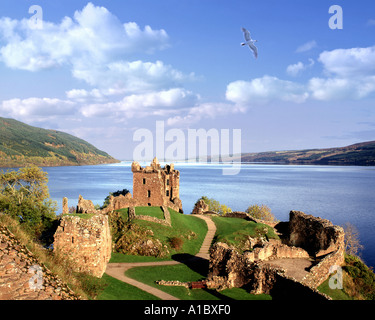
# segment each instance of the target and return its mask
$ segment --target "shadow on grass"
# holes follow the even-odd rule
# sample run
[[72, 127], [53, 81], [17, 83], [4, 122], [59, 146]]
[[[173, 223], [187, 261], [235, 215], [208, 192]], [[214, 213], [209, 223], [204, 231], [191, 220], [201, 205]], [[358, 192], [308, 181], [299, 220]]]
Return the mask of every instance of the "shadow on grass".
[[172, 259], [179, 262], [184, 264], [192, 270], [198, 273], [204, 277], [207, 277], [209, 262], [207, 259], [202, 258], [186, 253], [181, 253], [183, 254], [178, 254], [172, 255]]
[[[209, 261], [206, 259], [189, 254], [185, 253], [181, 253], [183, 254], [176, 254], [172, 256], [172, 259], [181, 263], [185, 265], [193, 271], [199, 273], [202, 277], [206, 278], [208, 273]], [[211, 295], [216, 297], [221, 300], [235, 300], [215, 290], [212, 290], [205, 288], [201, 290], [203, 290]]]

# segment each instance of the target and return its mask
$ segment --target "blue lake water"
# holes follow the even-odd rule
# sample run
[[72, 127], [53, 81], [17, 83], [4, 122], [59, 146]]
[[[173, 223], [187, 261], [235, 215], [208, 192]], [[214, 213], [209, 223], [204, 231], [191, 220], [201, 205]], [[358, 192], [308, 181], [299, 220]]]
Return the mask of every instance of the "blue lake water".
[[[237, 211], [245, 211], [247, 207], [253, 204], [264, 204], [270, 207], [275, 216], [282, 221], [288, 221], [290, 210], [299, 210], [312, 215], [328, 219], [338, 226], [349, 222], [359, 229], [361, 244], [365, 246], [361, 256], [369, 266], [375, 267], [375, 239], [373, 231], [375, 230], [375, 167], [341, 166], [278, 165], [262, 164], [250, 164], [242, 165], [240, 172], [236, 175], [224, 175], [222, 170], [225, 165], [175, 163], [175, 168], [180, 170], [180, 196], [185, 214], [191, 213], [195, 202], [203, 195], [213, 198]], [[86, 199], [90, 199], [96, 204], [102, 205], [105, 197], [111, 192], [126, 188], [132, 192], [132, 174], [130, 161], [117, 164], [91, 166], [53, 167], [42, 168], [49, 173], [49, 186], [51, 198], [58, 202], [59, 212], [62, 211], [62, 197], [68, 197], [70, 206], [76, 206], [80, 194]]]

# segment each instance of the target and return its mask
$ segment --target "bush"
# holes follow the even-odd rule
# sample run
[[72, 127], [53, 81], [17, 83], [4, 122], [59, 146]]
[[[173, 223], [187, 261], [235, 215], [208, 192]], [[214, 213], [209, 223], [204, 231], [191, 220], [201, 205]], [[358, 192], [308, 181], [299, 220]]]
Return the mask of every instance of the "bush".
[[171, 247], [172, 248], [176, 250], [180, 250], [182, 248], [183, 244], [183, 239], [182, 239], [178, 237], [172, 237], [168, 239], [168, 241]]
[[263, 220], [271, 222], [278, 222], [278, 221], [272, 213], [270, 208], [267, 206], [262, 204], [261, 206], [260, 206], [256, 204], [247, 208], [246, 211], [248, 214], [257, 219]]
[[368, 300], [375, 300], [375, 275], [373, 271], [358, 257], [351, 255], [346, 254], [345, 259], [346, 264], [343, 268], [350, 276], [353, 280], [356, 289], [358, 293]]

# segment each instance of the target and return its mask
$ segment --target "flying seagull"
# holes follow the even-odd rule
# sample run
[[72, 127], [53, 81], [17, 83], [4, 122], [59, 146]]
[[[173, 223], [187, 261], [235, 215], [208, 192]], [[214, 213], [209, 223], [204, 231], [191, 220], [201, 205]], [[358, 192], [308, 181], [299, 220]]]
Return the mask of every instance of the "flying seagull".
[[246, 42], [240, 44], [243, 46], [248, 45], [249, 47], [252, 51], [255, 57], [256, 59], [258, 55], [258, 52], [257, 47], [253, 43], [258, 41], [256, 40], [251, 39], [251, 37], [250, 33], [247, 29], [243, 28], [242, 27], [243, 34], [244, 32], [244, 37], [246, 41]]

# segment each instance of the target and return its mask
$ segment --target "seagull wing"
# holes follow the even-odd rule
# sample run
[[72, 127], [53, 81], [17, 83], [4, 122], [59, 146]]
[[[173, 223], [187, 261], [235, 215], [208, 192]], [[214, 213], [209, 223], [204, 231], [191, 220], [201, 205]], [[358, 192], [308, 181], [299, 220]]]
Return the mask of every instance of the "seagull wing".
[[244, 37], [246, 41], [250, 41], [251, 40], [251, 36], [249, 31], [247, 29], [243, 28], [242, 27], [243, 34], [244, 32]]
[[251, 50], [253, 51], [255, 58], [257, 58], [258, 54], [258, 50], [256, 46], [252, 43], [250, 43], [248, 44]]

